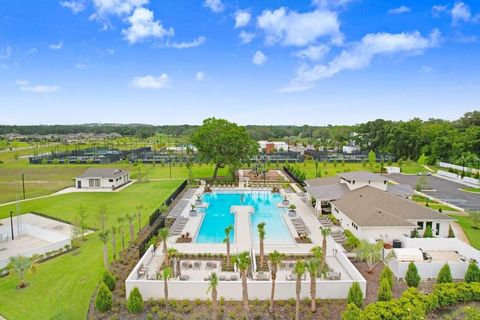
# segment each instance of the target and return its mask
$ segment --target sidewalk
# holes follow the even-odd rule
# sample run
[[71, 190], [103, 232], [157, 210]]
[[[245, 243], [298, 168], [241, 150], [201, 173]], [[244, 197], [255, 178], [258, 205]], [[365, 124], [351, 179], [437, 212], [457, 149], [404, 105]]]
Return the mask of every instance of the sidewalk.
[[456, 238], [470, 245], [470, 242], [467, 237], [465, 233], [461, 227], [457, 222], [451, 222], [450, 224], [454, 232]]

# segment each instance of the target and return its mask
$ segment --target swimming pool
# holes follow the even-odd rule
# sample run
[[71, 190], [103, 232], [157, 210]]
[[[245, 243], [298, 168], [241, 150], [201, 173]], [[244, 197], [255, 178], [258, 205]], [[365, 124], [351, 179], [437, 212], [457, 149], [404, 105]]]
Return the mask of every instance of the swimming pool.
[[[196, 238], [196, 243], [222, 243], [225, 237], [224, 229], [230, 225], [235, 226], [235, 215], [230, 212], [231, 206], [240, 205], [253, 206], [255, 211], [251, 216], [250, 220], [252, 233], [252, 239], [255, 244], [259, 242], [257, 229], [257, 225], [262, 222], [266, 222], [265, 229], [266, 233], [265, 240], [265, 244], [292, 244], [294, 241], [281, 215], [287, 209], [283, 208], [277, 208], [275, 204], [283, 201], [281, 194], [266, 191], [224, 192], [205, 193], [202, 197], [203, 202], [208, 203], [208, 208], [202, 210], [205, 214], [202, 224]], [[230, 238], [233, 243], [237, 235], [232, 232]]]

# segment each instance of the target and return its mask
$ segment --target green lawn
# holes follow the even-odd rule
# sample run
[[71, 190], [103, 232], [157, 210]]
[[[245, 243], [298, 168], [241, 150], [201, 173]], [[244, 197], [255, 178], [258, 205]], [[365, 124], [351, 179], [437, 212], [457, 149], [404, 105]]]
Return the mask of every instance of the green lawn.
[[457, 211], [459, 211], [458, 210], [451, 207], [430, 199], [419, 195], [412, 195], [412, 200], [420, 204], [424, 205], [428, 202], [429, 209], [430, 208], [436, 210], [440, 209], [441, 207], [442, 211]]
[[480, 193], [480, 188], [469, 187], [467, 188], [462, 188], [461, 190], [468, 192]]
[[[70, 186], [74, 185], [73, 178], [84, 171], [89, 167], [112, 167], [130, 170], [133, 179], [138, 176], [138, 168], [130, 164], [121, 163], [104, 165], [82, 164], [70, 164], [66, 165], [60, 164], [32, 165], [19, 161], [14, 163], [0, 164], [0, 203], [4, 203], [23, 198], [22, 189], [21, 174], [24, 173], [25, 181], [26, 198], [31, 198], [50, 194]], [[148, 179], [170, 179], [170, 166], [157, 164], [158, 165], [142, 165], [141, 168], [142, 175], [146, 174]], [[213, 173], [213, 166], [209, 165], [193, 165], [192, 172], [194, 178], [205, 177], [210, 177]], [[171, 167], [171, 175], [172, 179], [185, 179], [188, 175], [188, 169], [184, 166], [178, 164]], [[226, 169], [219, 170], [219, 175], [226, 174]]]
[[[0, 314], [10, 319], [85, 319], [91, 295], [103, 272], [102, 244], [95, 233], [88, 236], [88, 240], [82, 244], [78, 255], [67, 254], [39, 265], [37, 273], [29, 277], [30, 284], [28, 288], [20, 290], [16, 289], [16, 279], [9, 277], [0, 279]], [[149, 214], [156, 208], [177, 188], [181, 181], [177, 180], [170, 181], [159, 181], [135, 184], [118, 193], [76, 193], [29, 201], [21, 204], [21, 212], [28, 212], [34, 210], [67, 220], [75, 219], [80, 203], [86, 208], [88, 215], [88, 225], [99, 227], [100, 222], [99, 210], [102, 205], [106, 205], [107, 215], [107, 226], [114, 224], [118, 216], [124, 215], [128, 212], [133, 212], [138, 204], [144, 204], [143, 223], [147, 223]], [[0, 218], [6, 217], [10, 209], [15, 210], [15, 206], [3, 207], [0, 213]], [[121, 244], [118, 237], [117, 246]]]
[[473, 228], [473, 224], [469, 217], [470, 216], [456, 215], [450, 215], [452, 218], [456, 219], [464, 231], [468, 238], [472, 246], [476, 248], [476, 249], [480, 249], [480, 231], [479, 229], [475, 229]]

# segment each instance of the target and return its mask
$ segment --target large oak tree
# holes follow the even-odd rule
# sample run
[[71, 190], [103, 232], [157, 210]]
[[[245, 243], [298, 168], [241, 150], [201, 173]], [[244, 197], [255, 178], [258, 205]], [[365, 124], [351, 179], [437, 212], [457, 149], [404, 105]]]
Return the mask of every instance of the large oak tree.
[[246, 162], [258, 153], [258, 143], [251, 138], [245, 127], [240, 126], [223, 119], [209, 118], [204, 120], [202, 125], [198, 129], [192, 136], [192, 142], [197, 148], [200, 157], [209, 162], [213, 162], [215, 165], [213, 176], [213, 180], [217, 178], [218, 169], [228, 165], [233, 168], [237, 168], [242, 162]]

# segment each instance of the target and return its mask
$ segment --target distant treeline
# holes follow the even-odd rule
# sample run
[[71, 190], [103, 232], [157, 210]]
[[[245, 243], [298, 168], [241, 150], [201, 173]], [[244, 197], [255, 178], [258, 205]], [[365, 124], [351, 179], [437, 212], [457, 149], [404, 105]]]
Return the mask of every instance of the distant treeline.
[[[313, 145], [317, 147], [338, 148], [351, 141], [355, 142], [365, 150], [373, 150], [381, 154], [389, 154], [397, 158], [417, 160], [423, 153], [426, 157], [427, 162], [432, 164], [439, 160], [453, 162], [462, 164], [464, 160], [466, 165], [477, 166], [476, 157], [480, 156], [480, 111], [473, 111], [454, 121], [449, 121], [438, 119], [430, 119], [426, 121], [417, 118], [407, 121], [390, 121], [379, 119], [352, 126], [311, 126], [267, 125], [263, 126], [257, 125], [245, 126], [254, 140], [268, 140], [281, 139], [291, 142], [295, 141]], [[83, 125], [64, 125], [0, 126], [0, 134], [16, 133], [27, 135], [38, 134], [42, 135], [86, 133], [116, 133], [126, 136], [149, 137], [157, 133], [173, 136], [189, 136], [199, 127], [192, 125], [168, 125], [158, 126], [139, 124], [87, 124]]]

